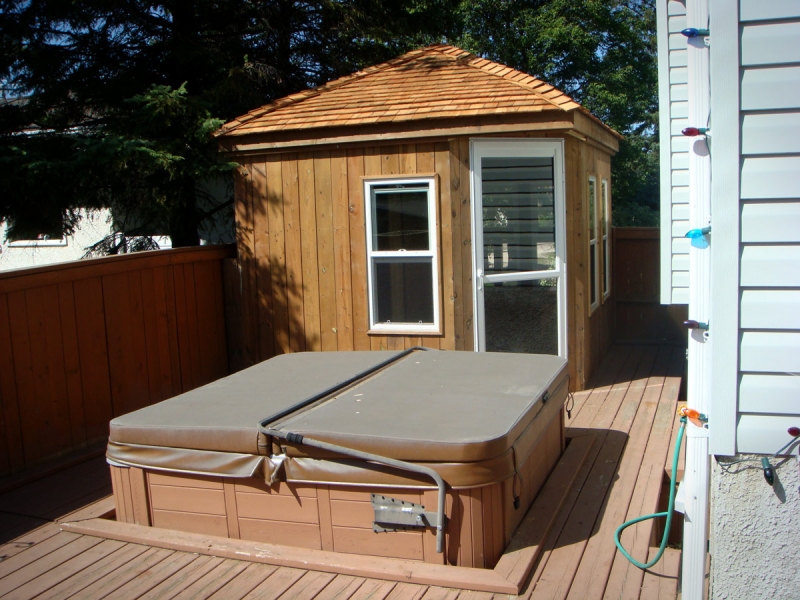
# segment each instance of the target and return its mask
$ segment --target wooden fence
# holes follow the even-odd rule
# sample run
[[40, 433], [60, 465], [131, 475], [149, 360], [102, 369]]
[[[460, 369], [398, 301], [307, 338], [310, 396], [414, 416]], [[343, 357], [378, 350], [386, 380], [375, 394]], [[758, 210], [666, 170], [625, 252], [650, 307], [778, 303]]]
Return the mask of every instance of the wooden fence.
[[687, 317], [687, 307], [679, 305], [660, 305], [660, 234], [658, 228], [613, 228], [613, 285], [615, 301], [614, 312], [614, 342], [619, 343], [664, 343], [687, 344], [687, 332], [682, 323]]
[[0, 273], [0, 474], [20, 470], [46, 459], [106, 438], [110, 419], [225, 376], [229, 371], [227, 351], [223, 283], [223, 262], [235, 256], [234, 245], [169, 250], [75, 262]]

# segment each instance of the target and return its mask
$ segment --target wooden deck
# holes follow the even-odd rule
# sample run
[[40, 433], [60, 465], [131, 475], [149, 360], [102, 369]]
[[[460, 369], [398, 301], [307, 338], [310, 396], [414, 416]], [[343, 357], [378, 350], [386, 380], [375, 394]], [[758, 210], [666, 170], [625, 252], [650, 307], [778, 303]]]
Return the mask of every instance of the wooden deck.
[[[678, 594], [679, 550], [669, 548], [660, 563], [646, 573], [632, 566], [617, 552], [613, 542], [614, 529], [625, 520], [660, 509], [677, 424], [676, 408], [685, 357], [681, 348], [632, 346], [615, 348], [597, 374], [591, 390], [577, 394], [568, 423], [568, 437], [585, 448], [577, 469], [556, 468], [537, 502], [540, 507], [554, 506], [545, 524], [528, 517], [528, 528], [510, 546], [504, 568], [522, 570], [512, 557], [535, 557], [519, 598], [541, 599], [589, 599], [593, 598], [674, 599]], [[514, 596], [325, 572], [210, 555], [210, 546], [193, 552], [170, 549], [170, 543], [141, 544], [61, 530], [61, 522], [96, 523], [113, 508], [108, 470], [101, 454], [86, 453], [61, 462], [58, 468], [30, 473], [0, 483], [0, 596], [10, 598], [201, 598], [410, 599], [497, 600]], [[627, 549], [640, 560], [654, 551], [652, 521], [628, 529], [622, 539]], [[542, 497], [560, 487], [566, 492], [557, 498]]]

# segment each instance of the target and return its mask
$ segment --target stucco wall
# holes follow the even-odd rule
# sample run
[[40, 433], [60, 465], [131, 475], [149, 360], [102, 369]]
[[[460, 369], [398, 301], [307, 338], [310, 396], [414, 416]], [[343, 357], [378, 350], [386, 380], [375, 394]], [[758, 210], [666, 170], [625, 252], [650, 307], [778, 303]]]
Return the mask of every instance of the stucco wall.
[[0, 270], [27, 268], [80, 259], [84, 255], [86, 247], [98, 241], [111, 232], [110, 211], [106, 210], [86, 211], [79, 225], [72, 236], [65, 236], [64, 240], [56, 240], [41, 242], [30, 242], [10, 243], [6, 238], [6, 222], [0, 222]]
[[[785, 460], [771, 459], [775, 473], [775, 486], [771, 489], [764, 479], [760, 466], [760, 456], [740, 455], [733, 459], [721, 458], [719, 462], [712, 460], [710, 542], [712, 567], [709, 598], [715, 600], [727, 599], [734, 600], [777, 599], [794, 600], [800, 597], [800, 569], [797, 562], [797, 544], [800, 539], [800, 471], [796, 450], [794, 457]], [[759, 462], [748, 462], [723, 467], [728, 461], [755, 457]]]

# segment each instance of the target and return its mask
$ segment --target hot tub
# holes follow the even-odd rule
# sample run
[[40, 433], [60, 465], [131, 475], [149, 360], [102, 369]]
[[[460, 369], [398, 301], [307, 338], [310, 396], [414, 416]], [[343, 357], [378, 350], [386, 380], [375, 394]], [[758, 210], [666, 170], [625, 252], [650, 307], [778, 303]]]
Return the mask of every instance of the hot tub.
[[107, 456], [111, 469], [118, 520], [163, 528], [318, 549], [487, 568], [493, 567], [564, 448], [563, 407], [567, 394], [566, 360], [554, 356], [457, 352], [414, 349], [401, 352], [334, 352], [285, 354], [187, 393], [112, 420]]

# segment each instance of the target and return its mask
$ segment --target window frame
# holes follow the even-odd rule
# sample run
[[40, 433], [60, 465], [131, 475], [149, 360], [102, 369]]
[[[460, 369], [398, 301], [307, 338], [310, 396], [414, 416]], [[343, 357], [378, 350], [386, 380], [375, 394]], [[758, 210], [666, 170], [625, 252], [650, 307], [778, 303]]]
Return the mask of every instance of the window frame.
[[[372, 177], [363, 179], [365, 210], [365, 249], [367, 265], [367, 282], [369, 334], [441, 335], [440, 274], [438, 239], [438, 189], [436, 176], [393, 176], [388, 178]], [[380, 251], [373, 249], [373, 191], [376, 186], [397, 185], [414, 185], [427, 186], [428, 212], [428, 228], [429, 250], [425, 251], [419, 250]], [[375, 265], [377, 261], [390, 262], [431, 262], [431, 276], [433, 315], [433, 323], [383, 323], [377, 321], [377, 296], [375, 288]]]
[[609, 182], [608, 178], [601, 178], [601, 217], [603, 226], [601, 230], [602, 245], [603, 269], [602, 283], [603, 287], [601, 296], [604, 303], [611, 295], [611, 248], [610, 244], [611, 218], [611, 212], [609, 188]]
[[[589, 270], [589, 315], [593, 314], [600, 304], [601, 293], [601, 250], [599, 242], [598, 194], [597, 175], [589, 174], [587, 180], [587, 211], [587, 221], [586, 225], [588, 242], [587, 249], [587, 266]], [[592, 252], [594, 248], [594, 265], [592, 269]]]

